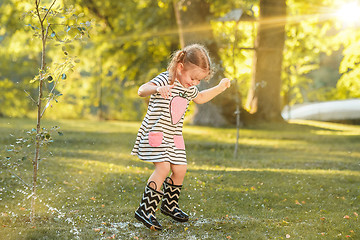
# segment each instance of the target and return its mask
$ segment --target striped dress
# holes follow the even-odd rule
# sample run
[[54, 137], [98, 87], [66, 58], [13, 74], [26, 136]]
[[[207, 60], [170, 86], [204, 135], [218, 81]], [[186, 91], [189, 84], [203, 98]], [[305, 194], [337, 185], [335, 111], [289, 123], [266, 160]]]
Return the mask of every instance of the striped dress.
[[[186, 164], [186, 157], [185, 146], [182, 134], [182, 130], [185, 113], [191, 100], [197, 97], [198, 93], [198, 89], [194, 86], [187, 88], [184, 87], [175, 79], [175, 85], [171, 90], [171, 98], [165, 99], [158, 93], [151, 95], [148, 108], [146, 115], [138, 132], [135, 144], [131, 154], [136, 155], [142, 160], [150, 162], [162, 162], [166, 161], [175, 164]], [[150, 81], [151, 82], [158, 86], [162, 86], [169, 85], [169, 76], [168, 72], [163, 72]]]

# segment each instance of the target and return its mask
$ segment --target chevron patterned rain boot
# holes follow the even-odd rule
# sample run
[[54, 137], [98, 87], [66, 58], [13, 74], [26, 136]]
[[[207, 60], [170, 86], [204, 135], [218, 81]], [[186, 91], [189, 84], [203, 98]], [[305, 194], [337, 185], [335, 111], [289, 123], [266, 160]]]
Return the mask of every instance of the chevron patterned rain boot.
[[[163, 193], [159, 192], [155, 190], [157, 187], [155, 182], [151, 181], [150, 184], [149, 182], [145, 188], [145, 190], [142, 199], [138, 208], [135, 212], [135, 218], [144, 224], [144, 225], [153, 230], [162, 230], [162, 226], [161, 225], [157, 220], [155, 216], [155, 211], [163, 196]], [[155, 189], [151, 188], [150, 185], [151, 183], [155, 183]]]
[[163, 187], [164, 195], [161, 207], [161, 211], [162, 213], [171, 217], [175, 220], [180, 222], [184, 222], [188, 221], [189, 218], [190, 217], [179, 208], [178, 203], [182, 185], [175, 185], [173, 184], [173, 180], [169, 177], [167, 177], [163, 183]]

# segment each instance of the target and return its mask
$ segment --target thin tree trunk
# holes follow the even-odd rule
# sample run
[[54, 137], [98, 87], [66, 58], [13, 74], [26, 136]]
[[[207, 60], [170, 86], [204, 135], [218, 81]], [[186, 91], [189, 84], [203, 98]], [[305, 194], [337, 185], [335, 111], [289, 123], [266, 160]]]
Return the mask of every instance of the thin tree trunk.
[[33, 225], [35, 221], [36, 211], [36, 204], [37, 192], [36, 194], [37, 187], [38, 167], [40, 156], [41, 127], [42, 109], [43, 85], [43, 81], [45, 70], [46, 46], [46, 42], [50, 25], [44, 26], [44, 22], [53, 5], [55, 4], [56, 0], [53, 1], [47, 12], [42, 19], [39, 11], [40, 5], [39, 7], [40, 2], [39, 0], [35, 0], [36, 11], [39, 21], [41, 28], [41, 35], [42, 47], [40, 68], [39, 75], [39, 85], [38, 90], [39, 90], [37, 102], [37, 122], [35, 142], [35, 154], [34, 158], [32, 162], [33, 166], [33, 179], [32, 184], [31, 205], [30, 220]]
[[35, 143], [35, 155], [33, 161], [33, 183], [32, 187], [31, 210], [31, 222], [34, 223], [35, 214], [36, 208], [35, 209], [36, 195], [37, 182], [38, 168], [38, 161], [40, 157], [40, 144], [41, 138], [40, 140], [41, 128], [41, 110], [42, 106], [43, 88], [43, 77], [45, 69], [46, 46], [46, 38], [48, 34], [49, 25], [45, 30], [43, 24], [41, 24], [42, 32], [41, 39], [42, 37], [42, 43], [41, 64], [39, 76], [39, 85], [38, 90], [39, 90], [37, 106], [37, 123]]

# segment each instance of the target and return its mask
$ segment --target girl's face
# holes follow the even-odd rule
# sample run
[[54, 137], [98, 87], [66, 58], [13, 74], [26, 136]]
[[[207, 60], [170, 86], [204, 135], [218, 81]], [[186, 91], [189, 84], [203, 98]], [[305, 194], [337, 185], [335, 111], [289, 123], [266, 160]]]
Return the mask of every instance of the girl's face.
[[189, 63], [185, 65], [181, 63], [179, 65], [178, 63], [177, 74], [177, 78], [180, 83], [186, 88], [190, 88], [191, 86], [195, 86], [199, 84], [201, 80], [207, 77], [209, 73], [209, 72], [193, 64]]

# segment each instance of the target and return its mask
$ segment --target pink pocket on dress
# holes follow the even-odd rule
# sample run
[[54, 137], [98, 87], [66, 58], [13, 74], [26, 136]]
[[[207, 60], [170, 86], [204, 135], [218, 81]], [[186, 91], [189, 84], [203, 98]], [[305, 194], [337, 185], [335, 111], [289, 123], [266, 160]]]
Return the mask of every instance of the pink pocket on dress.
[[175, 147], [179, 149], [185, 150], [185, 145], [184, 140], [182, 135], [175, 135], [173, 136]]
[[161, 132], [149, 132], [149, 144], [153, 147], [159, 147], [161, 145], [163, 138], [163, 133]]

